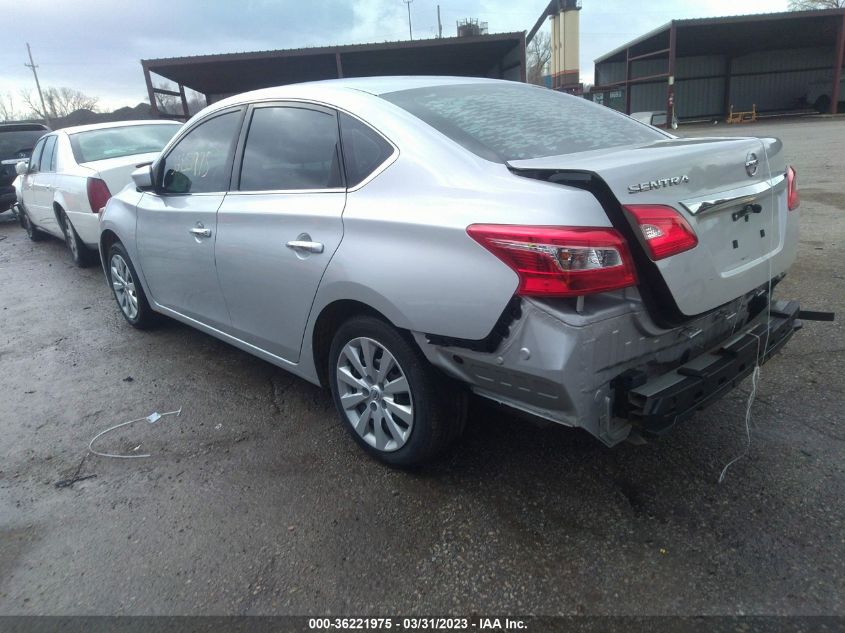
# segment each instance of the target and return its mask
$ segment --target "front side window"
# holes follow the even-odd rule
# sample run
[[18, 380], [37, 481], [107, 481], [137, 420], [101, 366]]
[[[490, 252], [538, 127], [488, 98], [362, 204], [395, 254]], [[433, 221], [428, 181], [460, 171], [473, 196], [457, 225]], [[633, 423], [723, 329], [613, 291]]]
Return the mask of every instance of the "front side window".
[[337, 188], [342, 186], [338, 146], [338, 127], [336, 115], [322, 111], [297, 107], [261, 107], [254, 110], [245, 146], [240, 176], [240, 191], [305, 190]]
[[386, 93], [381, 97], [404, 109], [472, 152], [486, 159], [497, 162], [545, 157], [664, 140], [666, 136], [606, 107], [595, 104], [585, 99], [522, 83], [508, 82], [492, 84], [485, 83], [444, 85]]
[[42, 172], [54, 171], [53, 163], [57, 137], [55, 135], [47, 136], [40, 162], [40, 167]]
[[80, 132], [70, 135], [71, 147], [77, 163], [84, 163], [132, 155], [159, 152], [180, 128], [180, 123], [172, 124], [148, 124], [105, 128]]
[[342, 112], [340, 116], [342, 142], [347, 186], [352, 187], [356, 186], [366, 178], [379, 166], [393, 154], [394, 150], [393, 146], [374, 130], [360, 121]]
[[37, 173], [40, 169], [40, 163], [46, 138], [41, 138], [36, 144], [29, 162], [29, 166], [28, 173]]
[[161, 188], [163, 192], [177, 194], [223, 192], [228, 190], [231, 172], [231, 159], [234, 144], [240, 127], [241, 111], [231, 111], [206, 121], [189, 131], [173, 148], [164, 159], [160, 171], [162, 175]]

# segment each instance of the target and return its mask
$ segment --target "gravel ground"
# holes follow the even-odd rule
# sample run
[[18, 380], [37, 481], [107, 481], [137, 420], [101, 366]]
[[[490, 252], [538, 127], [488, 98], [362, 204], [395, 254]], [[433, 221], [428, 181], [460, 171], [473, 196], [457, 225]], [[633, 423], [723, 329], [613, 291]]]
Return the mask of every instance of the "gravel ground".
[[[799, 299], [805, 308], [838, 311], [837, 323], [809, 323], [764, 370], [753, 418], [751, 453], [717, 483], [723, 465], [744, 448], [743, 412], [748, 383], [656, 444], [607, 449], [582, 432], [556, 427], [541, 430], [480, 403], [473, 403], [468, 433], [447, 460], [414, 475], [392, 471], [368, 459], [345, 434], [325, 392], [210, 337], [174, 322], [148, 334], [132, 330], [122, 320], [98, 269], [74, 269], [62, 242], [31, 243], [6, 213], [0, 225], [0, 614], [401, 614], [413, 613], [633, 614], [845, 614], [845, 557], [842, 407], [845, 388], [845, 194], [845, 119], [822, 119], [683, 129], [682, 135], [748, 134], [781, 136], [800, 175], [803, 223], [799, 260], [778, 290], [778, 297]], [[112, 460], [89, 456], [79, 468], [93, 434], [114, 423], [182, 406], [183, 415], [133, 427], [103, 442], [115, 451], [142, 447], [150, 459]], [[57, 488], [77, 471], [83, 481]]]

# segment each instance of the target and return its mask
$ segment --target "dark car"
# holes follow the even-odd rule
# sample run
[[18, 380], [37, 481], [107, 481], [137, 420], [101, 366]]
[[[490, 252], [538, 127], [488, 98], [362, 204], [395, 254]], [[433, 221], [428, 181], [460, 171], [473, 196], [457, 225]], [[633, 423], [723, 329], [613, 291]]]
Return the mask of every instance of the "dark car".
[[0, 214], [8, 210], [16, 203], [16, 196], [13, 183], [17, 175], [16, 166], [17, 162], [28, 160], [38, 139], [50, 130], [47, 126], [35, 123], [0, 124]]

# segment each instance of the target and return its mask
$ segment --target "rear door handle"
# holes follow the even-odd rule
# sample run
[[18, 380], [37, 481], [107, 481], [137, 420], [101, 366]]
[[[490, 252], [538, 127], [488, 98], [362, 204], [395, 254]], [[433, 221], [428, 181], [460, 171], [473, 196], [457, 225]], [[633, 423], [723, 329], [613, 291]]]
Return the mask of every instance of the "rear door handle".
[[189, 229], [189, 233], [190, 233], [196, 237], [211, 237], [212, 233], [210, 229], [198, 227], [193, 228]]
[[287, 241], [286, 246], [296, 251], [301, 251], [313, 253], [322, 253], [324, 250], [324, 244], [312, 241], [298, 240]]

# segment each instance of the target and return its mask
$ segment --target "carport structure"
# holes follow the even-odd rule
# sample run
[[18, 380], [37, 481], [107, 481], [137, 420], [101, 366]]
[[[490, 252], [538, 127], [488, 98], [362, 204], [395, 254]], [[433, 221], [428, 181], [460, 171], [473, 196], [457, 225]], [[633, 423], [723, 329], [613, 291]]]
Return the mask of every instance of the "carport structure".
[[839, 100], [845, 42], [845, 8], [698, 19], [674, 20], [596, 59], [596, 83], [592, 94], [602, 94], [604, 103], [628, 113], [647, 110], [675, 111], [679, 118], [723, 117], [733, 110], [783, 111], [796, 108], [811, 85], [818, 85], [830, 101], [830, 111], [835, 114]]
[[[255, 89], [307, 81], [349, 77], [389, 75], [446, 75], [487, 77], [524, 81], [526, 72], [524, 32], [365, 44], [141, 60], [142, 66], [153, 114], [161, 114], [156, 104], [155, 94], [171, 95], [180, 98], [184, 118], [189, 117], [185, 88], [189, 88], [205, 96], [207, 103], [212, 103], [228, 96]], [[178, 90], [159, 88], [153, 82], [153, 73], [178, 85]]]

